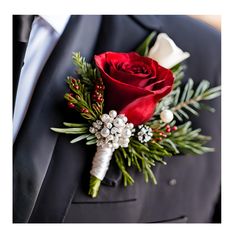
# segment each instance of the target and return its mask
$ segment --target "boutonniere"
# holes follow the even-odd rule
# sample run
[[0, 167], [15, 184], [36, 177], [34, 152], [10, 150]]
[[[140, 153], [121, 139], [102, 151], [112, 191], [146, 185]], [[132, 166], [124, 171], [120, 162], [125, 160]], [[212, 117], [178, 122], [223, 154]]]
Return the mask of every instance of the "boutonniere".
[[211, 111], [215, 110], [201, 102], [212, 99], [220, 95], [220, 87], [210, 88], [209, 82], [204, 80], [195, 88], [192, 78], [182, 87], [182, 82], [185, 66], [181, 63], [190, 56], [188, 52], [184, 52], [164, 33], [159, 34], [153, 47], [149, 49], [150, 44], [157, 33], [152, 32], [135, 52], [123, 53], [107, 52], [94, 56], [95, 67], [88, 63], [79, 53], [73, 53], [73, 61], [76, 67], [77, 77], [68, 77], [67, 81], [70, 91], [64, 95], [69, 107], [78, 111], [85, 123], [63, 123], [67, 128], [50, 128], [55, 132], [78, 135], [70, 143], [75, 143], [85, 139], [87, 145], [97, 145], [97, 150], [91, 163], [89, 195], [95, 198], [98, 194], [100, 185], [107, 172], [111, 158], [115, 158], [117, 166], [123, 174], [124, 186], [132, 185], [135, 181], [129, 172], [129, 168], [134, 168], [143, 173], [146, 183], [150, 178], [155, 185], [156, 179], [151, 168], [158, 163], [166, 165], [163, 157], [171, 157], [181, 153], [202, 154], [206, 152], [211, 152], [215, 149], [204, 146], [210, 137], [201, 134], [201, 130], [192, 128], [188, 113], [196, 115], [201, 108], [206, 108]]

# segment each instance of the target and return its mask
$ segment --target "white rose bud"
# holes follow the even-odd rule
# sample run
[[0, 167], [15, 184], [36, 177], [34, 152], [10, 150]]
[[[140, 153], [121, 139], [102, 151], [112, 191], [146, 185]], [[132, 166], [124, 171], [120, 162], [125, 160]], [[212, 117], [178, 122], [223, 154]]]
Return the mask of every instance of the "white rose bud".
[[160, 33], [157, 37], [156, 41], [154, 45], [150, 50], [148, 54], [148, 57], [153, 59], [154, 60], [155, 60], [162, 66], [169, 69], [173, 68], [176, 65], [187, 59], [190, 55], [188, 52], [183, 52], [174, 42], [166, 33]]

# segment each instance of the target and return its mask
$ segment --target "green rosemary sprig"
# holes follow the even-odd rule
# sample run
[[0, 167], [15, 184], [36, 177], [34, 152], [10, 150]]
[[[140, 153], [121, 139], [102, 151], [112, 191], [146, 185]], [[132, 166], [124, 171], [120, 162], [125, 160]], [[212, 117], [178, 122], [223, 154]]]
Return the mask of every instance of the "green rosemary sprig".
[[92, 90], [94, 86], [95, 82], [97, 78], [97, 72], [96, 68], [93, 68], [91, 64], [86, 62], [86, 60], [85, 58], [81, 56], [79, 52], [77, 53], [73, 53], [73, 62], [77, 69], [76, 70], [77, 73], [80, 77], [81, 81], [88, 89], [88, 90]]

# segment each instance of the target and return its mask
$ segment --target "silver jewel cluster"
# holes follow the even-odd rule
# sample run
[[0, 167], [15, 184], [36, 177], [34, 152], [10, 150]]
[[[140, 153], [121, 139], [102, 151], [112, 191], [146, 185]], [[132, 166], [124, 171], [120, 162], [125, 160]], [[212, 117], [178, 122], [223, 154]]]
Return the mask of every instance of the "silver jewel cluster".
[[139, 128], [139, 132], [137, 133], [138, 135], [138, 140], [142, 143], [144, 143], [150, 141], [153, 135], [152, 129], [149, 126], [145, 125], [139, 125], [138, 128]]
[[117, 112], [114, 110], [110, 110], [109, 114], [105, 114], [101, 115], [101, 120], [96, 120], [89, 129], [90, 133], [94, 134], [96, 136], [97, 140], [97, 146], [108, 147], [114, 149], [114, 150], [120, 147], [128, 147], [129, 141], [130, 141], [130, 137], [134, 135], [134, 130], [135, 132], [134, 126], [132, 123], [128, 123], [128, 120], [126, 116], [122, 114], [117, 115]]

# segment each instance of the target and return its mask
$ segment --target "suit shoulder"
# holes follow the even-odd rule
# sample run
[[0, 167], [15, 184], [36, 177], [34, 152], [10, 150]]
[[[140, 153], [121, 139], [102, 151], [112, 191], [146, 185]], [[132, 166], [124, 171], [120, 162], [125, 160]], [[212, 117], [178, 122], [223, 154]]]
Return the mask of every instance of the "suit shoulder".
[[132, 18], [139, 24], [145, 28], [152, 30], [156, 30], [160, 32], [165, 32], [177, 39], [177, 40], [182, 41], [192, 40], [207, 44], [209, 42], [214, 46], [220, 49], [221, 41], [221, 33], [213, 27], [208, 24], [188, 16], [182, 15], [133, 15]]

